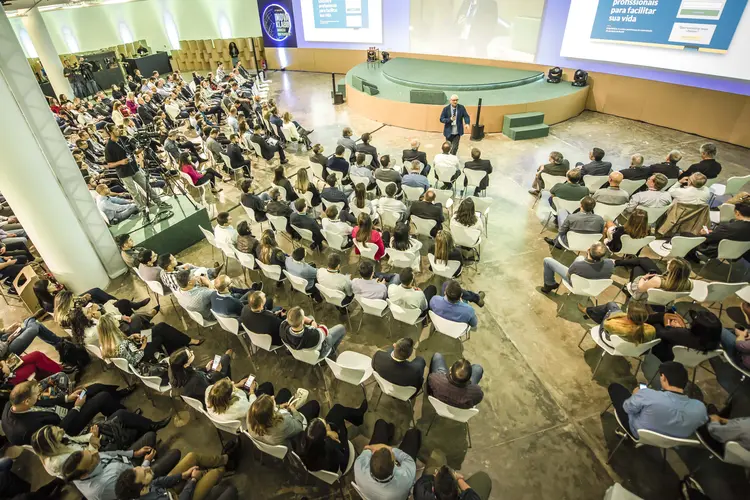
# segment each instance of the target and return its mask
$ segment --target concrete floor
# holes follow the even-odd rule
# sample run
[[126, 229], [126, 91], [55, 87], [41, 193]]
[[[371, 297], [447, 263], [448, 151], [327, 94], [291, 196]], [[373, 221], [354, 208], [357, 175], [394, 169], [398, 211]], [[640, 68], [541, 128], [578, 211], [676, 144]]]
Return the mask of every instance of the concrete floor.
[[[658, 450], [623, 445], [609, 466], [605, 461], [619, 439], [614, 433], [616, 423], [612, 413], [599, 415], [608, 403], [606, 386], [616, 380], [630, 387], [647, 380], [643, 373], [635, 374], [635, 364], [623, 359], [605, 359], [594, 381], [590, 375], [601, 353], [586, 340], [579, 351], [576, 345], [591, 322], [584, 321], [570, 299], [556, 312], [564, 296], [540, 294], [543, 258], [552, 255], [568, 264], [574, 256], [550, 250], [539, 233], [547, 204], [543, 201], [532, 209], [533, 199], [527, 194], [536, 168], [555, 149], [572, 162], [585, 161], [591, 146], [603, 147], [616, 169], [627, 167], [631, 153], [642, 153], [648, 163], [660, 162], [673, 147], [684, 152], [683, 168], [699, 159], [698, 147], [706, 138], [587, 111], [578, 117], [553, 127], [548, 138], [516, 142], [497, 134], [478, 142], [462, 141], [460, 155], [465, 158], [471, 145], [479, 147], [496, 168], [486, 195], [493, 198], [488, 237], [482, 247], [482, 259], [476, 268], [467, 268], [460, 280], [465, 288], [487, 292], [486, 307], [478, 309], [479, 329], [463, 344], [448, 337], [393, 323], [390, 338], [382, 321], [368, 316], [359, 332], [348, 331], [341, 348], [370, 355], [403, 335], [419, 339], [418, 354], [428, 359], [435, 351], [445, 354], [450, 363], [461, 355], [485, 368], [480, 416], [471, 422], [471, 449], [461, 424], [437, 419], [419, 454], [429, 471], [444, 461], [467, 476], [482, 469], [494, 479], [493, 498], [530, 499], [599, 499], [616, 480], [644, 499], [675, 498], [679, 479], [708, 457], [703, 450], [670, 451], [664, 470]], [[272, 74], [272, 89], [281, 110], [289, 110], [331, 152], [342, 127], [351, 125], [357, 135], [374, 130], [373, 143], [381, 153], [399, 157], [411, 137], [418, 137], [429, 158], [439, 151], [442, 135], [394, 128], [349, 113], [346, 105], [335, 107], [330, 103], [330, 75], [280, 72]], [[319, 374], [284, 354], [259, 353], [249, 361], [238, 341], [217, 328], [204, 332], [189, 320], [186, 326], [166, 300], [160, 318], [195, 336], [204, 335], [208, 340], [197, 350], [199, 364], [229, 347], [234, 348], [233, 379], [251, 373], [280, 387], [307, 387], [326, 413], [332, 401], [357, 406], [362, 400], [361, 389], [334, 382], [328, 369], [324, 369], [331, 397], [326, 396]], [[247, 499], [332, 498], [337, 492], [315, 478], [307, 478], [268, 458], [262, 466], [247, 442], [246, 457], [232, 480]], [[181, 429], [172, 424], [159, 434], [162, 441], [182, 450], [220, 451], [220, 444], [213, 427], [204, 417], [193, 415]], [[743, 470], [713, 461], [702, 466], [699, 476], [713, 499], [746, 498], [748, 484]], [[377, 417], [395, 422], [399, 436], [409, 427], [408, 407], [385, 396], [377, 409], [372, 409], [380, 391], [371, 383], [366, 391], [371, 404], [364, 426], [352, 432], [358, 451], [366, 442]], [[739, 379], [722, 360], [712, 363], [719, 377], [701, 369], [697, 376], [698, 395], [720, 407]], [[748, 173], [750, 150], [720, 143], [718, 160], [724, 165], [721, 178]], [[162, 418], [172, 411], [171, 401], [154, 395], [155, 407], [140, 389], [127, 400], [129, 408], [141, 407], [148, 417]], [[217, 200], [209, 197], [213, 212], [231, 209], [235, 223], [247, 216], [237, 207], [238, 191], [227, 187]], [[129, 276], [112, 281], [110, 291], [120, 297], [145, 297], [147, 288]], [[24, 453], [17, 467], [38, 486], [49, 480], [34, 456]], [[180, 254], [181, 261], [207, 265], [213, 260], [211, 247], [203, 241]], [[416, 401], [416, 425], [425, 432], [434, 412], [422, 396]], [[316, 307], [317, 322], [334, 326], [342, 320], [332, 307]], [[95, 360], [83, 380], [118, 381], [112, 370], [103, 373]], [[299, 297], [267, 285], [280, 305], [308, 304]], [[730, 309], [721, 317], [727, 327], [741, 320], [737, 300], [729, 300]], [[4, 308], [3, 321], [6, 325], [25, 315], [21, 308]], [[253, 166], [261, 187], [270, 185], [269, 168]], [[306, 164], [306, 154], [290, 154], [289, 172]], [[425, 257], [418, 285], [440, 282], [425, 270]], [[229, 265], [229, 275], [242, 281], [242, 270], [235, 261]], [[707, 279], [718, 279], [717, 266], [708, 266]], [[346, 478], [344, 492], [347, 498], [357, 497]], [[610, 301], [618, 291], [612, 286], [601, 298]], [[351, 254], [346, 271], [354, 272], [357, 259]], [[361, 315], [357, 309], [352, 318], [355, 328]], [[280, 238], [283, 249], [292, 251], [289, 242]], [[15, 457], [20, 450], [13, 447], [5, 452]], [[623, 284], [627, 279], [623, 273], [614, 279]], [[324, 258], [313, 256], [320, 266]]]

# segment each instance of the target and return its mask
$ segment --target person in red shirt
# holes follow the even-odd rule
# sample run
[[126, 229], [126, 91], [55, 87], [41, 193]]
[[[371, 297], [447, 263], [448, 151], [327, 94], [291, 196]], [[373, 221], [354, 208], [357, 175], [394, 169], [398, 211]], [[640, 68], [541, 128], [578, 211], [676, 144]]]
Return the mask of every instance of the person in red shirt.
[[[373, 228], [372, 220], [369, 214], [362, 212], [358, 218], [358, 226], [353, 229], [352, 234], [352, 238], [360, 244], [364, 245], [369, 242], [375, 244], [378, 248], [374, 258], [376, 261], [380, 261], [385, 253], [385, 247], [381, 233]], [[355, 245], [355, 252], [359, 255], [359, 250]], [[388, 239], [390, 239], [389, 233], [385, 233]]]
[[221, 175], [217, 171], [210, 167], [206, 168], [202, 173], [197, 171], [190, 161], [190, 153], [182, 153], [179, 158], [180, 170], [189, 176], [195, 186], [199, 186], [209, 182], [211, 185], [211, 191], [215, 194], [223, 190], [223, 188], [216, 189], [216, 180], [223, 180], [227, 182], [232, 179], [223, 179]]

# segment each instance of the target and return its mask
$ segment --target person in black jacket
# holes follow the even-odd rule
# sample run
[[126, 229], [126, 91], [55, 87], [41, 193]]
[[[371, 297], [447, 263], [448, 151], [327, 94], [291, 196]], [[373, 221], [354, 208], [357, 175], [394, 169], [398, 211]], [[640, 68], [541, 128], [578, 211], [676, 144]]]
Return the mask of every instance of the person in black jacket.
[[299, 433], [293, 442], [295, 450], [308, 470], [314, 472], [323, 470], [338, 474], [345, 473], [349, 460], [350, 450], [346, 422], [350, 423], [355, 426], [362, 426], [368, 406], [366, 398], [358, 408], [351, 408], [338, 404], [333, 406], [324, 419], [316, 418], [309, 423], [305, 432]]
[[412, 203], [407, 213], [407, 217], [416, 216], [424, 219], [435, 220], [437, 223], [431, 232], [431, 236], [435, 236], [438, 231], [442, 229], [442, 224], [444, 220], [444, 216], [442, 204], [435, 202], [436, 196], [435, 192], [431, 189], [424, 193], [420, 200]]
[[580, 162], [576, 164], [576, 168], [580, 166], [581, 170], [582, 176], [588, 175], [597, 176], [608, 176], [612, 169], [612, 163], [601, 161], [605, 155], [605, 153], [602, 149], [594, 147], [589, 154], [590, 163], [584, 165]]
[[688, 177], [694, 173], [699, 172], [704, 174], [707, 179], [713, 179], [717, 177], [721, 171], [722, 167], [720, 163], [715, 160], [717, 149], [716, 145], [712, 143], [706, 143], [700, 146], [701, 161], [692, 165], [685, 171], [681, 173], [679, 177], [680, 179]]
[[282, 148], [278, 144], [272, 145], [261, 135], [262, 129], [260, 124], [256, 124], [253, 129], [253, 133], [250, 140], [254, 143], [258, 144], [261, 150], [261, 156], [268, 161], [272, 160], [275, 154], [278, 152], [281, 164], [286, 164], [288, 161]]
[[680, 169], [677, 164], [682, 158], [682, 153], [677, 150], [672, 150], [668, 155], [665, 162], [651, 165], [648, 167], [652, 175], [658, 173], [665, 175], [669, 179], [677, 179], [680, 175]]
[[355, 152], [356, 153], [370, 154], [372, 158], [370, 166], [372, 168], [377, 168], [379, 165], [377, 150], [374, 146], [370, 145], [370, 141], [371, 137], [369, 133], [364, 133], [361, 137], [362, 143], [356, 145]]
[[144, 125], [148, 125], [154, 122], [155, 115], [147, 105], [142, 97], [137, 98], [138, 106], [137, 113], [141, 121]]
[[718, 317], [710, 311], [704, 311], [696, 312], [691, 310], [687, 313], [693, 317], [690, 326], [685, 326], [676, 320], [665, 321], [665, 312], [654, 313], [649, 316], [646, 322], [654, 327], [656, 331], [655, 336], [662, 341], [653, 347], [653, 354], [663, 362], [674, 361], [673, 346], [682, 346], [703, 352], [711, 351], [720, 348], [722, 325]]
[[425, 472], [415, 484], [413, 490], [414, 500], [442, 500], [446, 499], [457, 500], [488, 500], [492, 487], [492, 481], [487, 473], [480, 471], [465, 479], [463, 475], [446, 465], [435, 470], [434, 476]]
[[337, 203], [344, 202], [344, 208], [348, 208], [348, 198], [344, 192], [336, 186], [337, 182], [337, 178], [336, 175], [331, 173], [327, 176], [326, 180], [327, 186], [322, 191], [320, 196], [326, 203]]
[[414, 398], [423, 386], [424, 380], [424, 372], [426, 365], [425, 359], [420, 356], [416, 356], [413, 360], [409, 361], [413, 353], [414, 341], [409, 337], [400, 339], [387, 349], [378, 351], [373, 357], [372, 366], [374, 371], [384, 379], [394, 384], [402, 386], [411, 386], [417, 388], [417, 393], [414, 394]]
[[266, 203], [272, 199], [268, 193], [262, 193], [260, 196], [254, 193], [252, 180], [248, 179], [244, 179], [241, 185], [242, 194], [240, 200], [242, 205], [253, 210], [255, 214], [256, 222], [262, 222], [267, 221], [266, 210]]
[[336, 171], [342, 173], [344, 177], [347, 177], [349, 173], [350, 163], [344, 156], [345, 152], [345, 147], [340, 145], [336, 147], [334, 155], [328, 158], [327, 163], [325, 167], [326, 171], [331, 170]]
[[295, 191], [287, 177], [285, 176], [284, 167], [279, 165], [274, 169], [274, 173], [273, 184], [280, 187], [284, 189], [286, 196], [286, 202], [293, 202], [297, 200], [299, 196]]
[[[493, 170], [490, 160], [484, 160], [480, 159], [481, 155], [481, 151], [476, 148], [472, 148], [471, 153], [472, 161], [466, 162], [464, 166], [465, 169], [488, 172], [487, 174], [476, 188], [474, 192], [474, 196], [478, 196], [480, 192], [486, 189], [489, 184], [489, 176]], [[469, 181], [465, 180], [465, 187]]]
[[227, 148], [227, 155], [230, 160], [230, 167], [233, 171], [237, 169], [243, 169], [243, 175], [246, 177], [251, 177], [251, 161], [243, 156], [242, 150], [239, 144], [239, 136], [236, 134], [230, 134], [230, 143]]
[[346, 332], [344, 326], [340, 324], [330, 328], [322, 329], [312, 317], [306, 317], [301, 307], [293, 307], [288, 311], [286, 320], [282, 324], [280, 328], [282, 341], [290, 348], [296, 350], [304, 350], [319, 349], [319, 360], [326, 357], [335, 361], [337, 357], [337, 349]]
[[324, 240], [320, 226], [314, 218], [307, 214], [307, 201], [303, 198], [297, 198], [294, 205], [296, 211], [291, 214], [290, 219], [290, 225], [298, 227], [302, 229], [307, 229], [312, 232], [313, 242], [310, 247], [310, 248], [314, 250], [322, 248], [322, 243]]
[[[408, 162], [412, 162], [413, 160], [417, 160], [422, 163], [422, 169], [420, 173], [422, 175], [427, 176], [431, 169], [431, 167], [428, 163], [426, 153], [422, 151], [419, 151], [420, 142], [416, 139], [412, 139], [411, 144], [411, 149], [403, 150], [402, 155], [402, 164], [406, 165]], [[402, 173], [407, 174], [406, 167]]]
[[[642, 154], [635, 154], [631, 156], [631, 162], [630, 166], [619, 171], [623, 176], [624, 179], [633, 180], [645, 180], [649, 178], [651, 174], [650, 168], [643, 166], [644, 160]], [[628, 193], [632, 195], [634, 193]]]
[[247, 304], [243, 309], [240, 318], [240, 322], [249, 330], [254, 333], [271, 336], [271, 346], [282, 346], [282, 341], [280, 335], [280, 331], [281, 325], [287, 314], [281, 309], [274, 311], [272, 309], [272, 303], [261, 290], [251, 293]]
[[[729, 240], [746, 242], [750, 242], [750, 203], [746, 202], [735, 203], [734, 210], [735, 220], [721, 222], [712, 230], [706, 231], [702, 229], [700, 234], [706, 237], [705, 241], [696, 248], [699, 253], [711, 258], [717, 258], [719, 243], [723, 240]], [[750, 255], [750, 251], [743, 256], [746, 258]]]
[[212, 362], [211, 360], [205, 368], [195, 368], [191, 365], [195, 361], [195, 356], [192, 350], [187, 347], [174, 352], [169, 358], [169, 381], [171, 386], [180, 390], [181, 395], [193, 398], [205, 403], [205, 392], [208, 387], [223, 378], [227, 377], [231, 378], [231, 349], [227, 350], [221, 358], [220, 362], [215, 370], [211, 370]]

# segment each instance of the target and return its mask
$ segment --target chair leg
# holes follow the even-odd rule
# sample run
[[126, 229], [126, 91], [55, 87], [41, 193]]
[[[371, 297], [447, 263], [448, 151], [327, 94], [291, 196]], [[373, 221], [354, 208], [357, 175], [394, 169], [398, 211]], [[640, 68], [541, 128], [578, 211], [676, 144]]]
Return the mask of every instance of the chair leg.
[[641, 366], [643, 360], [642, 357], [641, 358], [637, 358], [639, 359], [635, 372], [636, 378], [638, 373], [638, 372]]
[[410, 408], [411, 415], [411, 419], [413, 427], [416, 428], [416, 423], [414, 413], [414, 409], [413, 404], [411, 400], [408, 400], [407, 402]]
[[585, 351], [581, 347], [582, 342], [584, 341], [589, 332], [588, 330], [585, 330], [583, 335], [577, 346], [580, 350]]
[[471, 448], [472, 446], [470, 430], [470, 426], [469, 426], [468, 422], [465, 423], [467, 434], [468, 444], [468, 448]]
[[627, 438], [627, 436], [623, 436], [618, 443], [607, 459], [606, 464], [609, 464], [612, 458], [616, 452]]
[[695, 385], [695, 380], [697, 371], [697, 367], [694, 367], [693, 369], [693, 373], [691, 381], [690, 392], [689, 390], [688, 396], [689, 396], [694, 393]]
[[602, 417], [613, 405], [611, 401], [608, 405], [600, 414]]
[[592, 379], [594, 379], [597, 372], [606, 354], [606, 352], [602, 352], [600, 359], [595, 368], [592, 375]]
[[376, 409], [379, 405], [381, 399], [383, 395], [382, 388], [378, 399], [375, 405], [374, 409]]
[[657, 370], [649, 381], [648, 383], [648, 387], [650, 387], [655, 379], [656, 379], [657, 375], [659, 375], [659, 371]]
[[665, 447], [662, 451], [662, 457], [663, 455], [662, 464], [662, 471], [663, 473], [666, 469], [667, 463], [667, 450]]

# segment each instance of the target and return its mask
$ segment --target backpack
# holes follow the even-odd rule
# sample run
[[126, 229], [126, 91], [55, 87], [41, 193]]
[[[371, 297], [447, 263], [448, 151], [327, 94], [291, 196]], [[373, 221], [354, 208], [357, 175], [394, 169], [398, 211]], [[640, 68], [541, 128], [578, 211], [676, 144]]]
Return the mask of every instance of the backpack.
[[56, 347], [59, 355], [60, 361], [63, 364], [77, 367], [80, 371], [88, 365], [90, 361], [90, 357], [85, 348], [67, 340], [63, 339]]
[[126, 429], [117, 416], [106, 420], [98, 424], [100, 443], [100, 451], [106, 451], [127, 450], [135, 441], [138, 437], [139, 433], [136, 429]]

